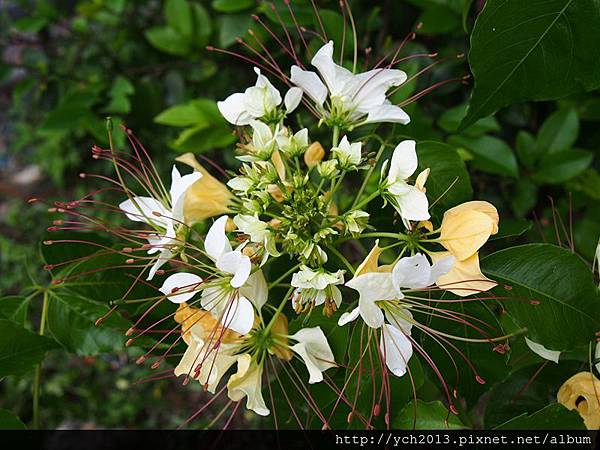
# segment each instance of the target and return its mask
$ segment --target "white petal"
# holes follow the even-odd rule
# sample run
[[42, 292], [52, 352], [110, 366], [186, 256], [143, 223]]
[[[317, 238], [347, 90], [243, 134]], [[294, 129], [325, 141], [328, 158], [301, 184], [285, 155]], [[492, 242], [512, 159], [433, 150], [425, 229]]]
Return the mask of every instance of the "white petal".
[[354, 74], [345, 68], [336, 64], [333, 60], [333, 41], [330, 41], [319, 49], [311, 61], [312, 65], [317, 68], [329, 90], [331, 96], [351, 96], [357, 89], [352, 90], [355, 78]]
[[169, 260], [173, 257], [173, 253], [168, 249], [166, 248], [161, 250], [160, 254], [150, 270], [148, 276], [146, 280], [148, 281], [152, 280], [158, 270]]
[[411, 176], [416, 170], [418, 165], [418, 161], [416, 151], [416, 142], [413, 140], [406, 140], [399, 143], [395, 149], [392, 158], [388, 174], [388, 179], [390, 182], [394, 182], [398, 180], [405, 180]]
[[205, 238], [205, 250], [209, 257], [216, 261], [220, 256], [232, 250], [231, 246], [225, 232], [225, 228], [227, 223], [228, 217], [226, 216], [222, 216], [213, 223]]
[[266, 76], [262, 75], [260, 69], [254, 66], [254, 70], [257, 75], [256, 87], [262, 88], [266, 88], [266, 103], [270, 105], [278, 106], [281, 102], [281, 97], [279, 92], [271, 83]]
[[290, 114], [297, 108], [301, 101], [303, 93], [302, 88], [293, 86], [289, 89], [286, 94], [284, 100], [285, 107], [286, 109], [286, 113]]
[[559, 362], [560, 351], [556, 351], [550, 350], [541, 344], [535, 342], [525, 337], [526, 344], [532, 351], [541, 357], [547, 360], [557, 363]]
[[238, 299], [233, 299], [231, 303], [225, 306], [222, 311], [220, 320], [223, 325], [224, 326], [243, 335], [247, 334], [252, 328], [254, 321], [254, 310], [250, 301], [241, 295]]
[[193, 172], [182, 177], [176, 167], [173, 165], [172, 174], [172, 182], [170, 190], [171, 203], [172, 207], [172, 216], [175, 221], [183, 221], [183, 208], [185, 196], [185, 192], [197, 181], [203, 176], [200, 172]]
[[400, 377], [406, 374], [408, 362], [413, 352], [412, 343], [404, 333], [392, 325], [384, 324], [382, 328], [382, 338], [380, 342], [380, 349], [385, 358], [388, 369], [396, 376]]
[[[195, 296], [199, 291], [198, 289], [202, 282], [202, 278], [197, 275], [183, 272], [179, 272], [171, 275], [164, 281], [162, 286], [158, 290], [166, 295], [168, 300], [177, 304], [185, 302]], [[180, 293], [174, 294], [174, 292], [182, 292]]]
[[382, 122], [406, 124], [410, 123], [410, 117], [403, 109], [395, 105], [385, 103], [370, 110], [364, 123], [378, 123]]
[[217, 102], [218, 109], [224, 118], [229, 122], [235, 125], [248, 125], [253, 118], [245, 109], [244, 102], [245, 95], [242, 93], [235, 93], [226, 98], [224, 101]]
[[238, 251], [232, 251], [222, 255], [216, 262], [216, 267], [221, 271], [234, 275], [230, 283], [232, 287], [237, 288], [241, 287], [247, 280], [250, 274], [252, 265], [249, 257]]
[[309, 383], [311, 384], [319, 382], [323, 380], [322, 372], [329, 368], [336, 367], [333, 354], [326, 338], [320, 327], [306, 328], [300, 330], [289, 338], [299, 342], [289, 348], [301, 357], [305, 364], [309, 373]]
[[[126, 215], [131, 221], [142, 222], [150, 224], [154, 224], [163, 228], [167, 228], [167, 223], [170, 222], [170, 211], [159, 201], [153, 198], [140, 196], [120, 202], [119, 208], [126, 213]], [[159, 212], [163, 217], [159, 217], [153, 214], [153, 212]]]
[[393, 194], [398, 205], [397, 206], [398, 211], [404, 220], [426, 220], [430, 218], [428, 210], [428, 201], [425, 193], [413, 186], [411, 186], [401, 181], [398, 181], [388, 188], [389, 192]]
[[309, 71], [302, 70], [300, 67], [294, 65], [291, 69], [291, 81], [300, 88], [314, 101], [320, 106], [322, 106], [327, 96], [327, 88], [320, 79], [316, 73]]
[[438, 278], [449, 273], [453, 266], [455, 262], [454, 256], [449, 256], [444, 258], [443, 258], [432, 265], [431, 270], [431, 276], [428, 285], [431, 285], [437, 282]]
[[378, 328], [383, 324], [384, 318], [383, 312], [375, 303], [375, 301], [382, 300], [390, 300], [399, 297], [393, 286], [391, 275], [390, 273], [367, 273], [354, 278], [345, 285], [359, 292], [359, 307], [360, 314], [367, 325], [373, 328]]
[[400, 330], [406, 335], [410, 335], [413, 324], [413, 317], [410, 311], [406, 308], [400, 307], [391, 309], [387, 309], [385, 315], [388, 322], [393, 326]]
[[355, 320], [360, 314], [360, 311], [358, 307], [349, 312], [346, 312], [342, 314], [338, 321], [338, 325], [341, 326], [345, 325], [350, 322]]
[[360, 112], [367, 113], [386, 102], [386, 93], [391, 87], [398, 86], [407, 80], [407, 74], [401, 70], [379, 68], [355, 75], [355, 81], [357, 90], [353, 96], [352, 100]]
[[395, 288], [400, 293], [402, 288], [417, 289], [426, 287], [430, 285], [431, 271], [431, 266], [425, 255], [418, 253], [410, 257], [402, 257], [395, 265], [392, 272], [392, 281]]
[[262, 270], [257, 270], [249, 276], [245, 284], [240, 289], [240, 294], [249, 299], [259, 311], [268, 299], [268, 286]]

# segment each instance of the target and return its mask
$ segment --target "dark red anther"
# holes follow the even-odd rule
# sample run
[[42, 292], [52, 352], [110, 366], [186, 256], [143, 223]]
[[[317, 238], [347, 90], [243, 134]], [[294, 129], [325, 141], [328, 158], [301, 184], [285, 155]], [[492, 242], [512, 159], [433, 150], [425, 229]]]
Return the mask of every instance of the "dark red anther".
[[140, 355], [140, 357], [136, 359], [136, 364], [139, 365], [143, 364], [145, 362], [146, 358], [143, 354], [141, 357]]
[[161, 364], [162, 360], [160, 359], [156, 361], [151, 365], [152, 370], [153, 369], [157, 369]]
[[50, 227], [49, 228], [48, 226], [47, 231], [50, 232], [58, 231], [58, 227], [52, 226]]
[[52, 270], [54, 267], [54, 265], [50, 264], [45, 264], [43, 267], [44, 270]]
[[82, 172], [82, 173], [79, 174], [79, 177], [83, 179], [86, 177], [86, 174]]
[[29, 205], [30, 204], [37, 202], [39, 200], [36, 198], [30, 198], [28, 201]]
[[52, 284], [54, 285], [58, 285], [62, 283], [63, 283], [64, 280], [62, 279], [56, 279], [52, 281]]
[[486, 384], [486, 382], [483, 378], [478, 375], [477, 374], [475, 378], [478, 383], [482, 385]]
[[44, 240], [43, 243], [45, 245], [52, 245], [53, 243], [53, 241], [51, 240]]
[[455, 406], [451, 404], [449, 407], [450, 410], [453, 414], [458, 416], [459, 414], [459, 413]]
[[129, 337], [130, 336], [134, 334], [135, 330], [133, 327], [131, 327], [125, 332], [125, 336]]
[[380, 404], [378, 404], [378, 403], [374, 405], [373, 411], [373, 415], [376, 417], [378, 417], [381, 409]]
[[125, 344], [126, 347], [129, 347], [134, 341], [134, 340], [130, 338], [130, 339], [127, 340]]
[[348, 413], [347, 419], [347, 423], [351, 423], [353, 416], [353, 412], [349, 412], [351, 413]]
[[530, 300], [530, 304], [533, 305], [539, 305], [540, 303], [540, 301], [535, 299], [531, 299], [533, 300]]

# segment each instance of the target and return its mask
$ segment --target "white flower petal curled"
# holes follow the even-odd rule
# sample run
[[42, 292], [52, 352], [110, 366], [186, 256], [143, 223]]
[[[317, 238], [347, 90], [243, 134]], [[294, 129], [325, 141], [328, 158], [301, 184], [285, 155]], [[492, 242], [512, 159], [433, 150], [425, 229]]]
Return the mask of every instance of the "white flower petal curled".
[[225, 232], [228, 216], [222, 216], [213, 223], [208, 232], [205, 238], [205, 250], [209, 257], [216, 261], [220, 256], [232, 250], [231, 246]]
[[284, 98], [284, 104], [286, 109], [286, 113], [289, 114], [296, 110], [300, 103], [302, 99], [303, 93], [302, 88], [294, 86], [289, 89], [286, 94]]
[[323, 378], [322, 372], [330, 368], [335, 367], [334, 357], [326, 337], [320, 327], [306, 328], [300, 330], [289, 338], [298, 342], [289, 348], [301, 357], [305, 364], [309, 373], [309, 384], [321, 382]]
[[304, 70], [295, 65], [291, 67], [291, 81], [303, 90], [317, 105], [322, 106], [327, 97], [327, 88], [320, 79], [316, 73]]
[[408, 362], [413, 353], [413, 348], [410, 339], [400, 330], [394, 326], [385, 323], [382, 328], [382, 337], [380, 341], [380, 350], [385, 359], [388, 369], [396, 376], [400, 377], [406, 374]]
[[236, 373], [230, 377], [227, 385], [229, 398], [234, 401], [239, 401], [247, 396], [246, 407], [249, 409], [262, 416], [268, 416], [270, 412], [265, 403], [262, 394], [262, 368], [253, 360], [249, 354], [243, 354], [237, 358], [238, 369]]
[[548, 350], [546, 347], [541, 344], [535, 342], [526, 337], [525, 338], [526, 344], [536, 354], [544, 359], [551, 361], [558, 364], [561, 351]]

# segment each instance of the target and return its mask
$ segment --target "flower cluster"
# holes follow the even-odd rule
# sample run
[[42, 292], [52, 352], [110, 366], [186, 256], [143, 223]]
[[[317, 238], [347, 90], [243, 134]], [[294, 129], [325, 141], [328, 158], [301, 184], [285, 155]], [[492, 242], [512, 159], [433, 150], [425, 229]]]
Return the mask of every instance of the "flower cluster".
[[[466, 202], [445, 211], [436, 229], [426, 186], [431, 168], [420, 167], [415, 140], [390, 141], [355, 132], [372, 123], [407, 124], [411, 119], [401, 107], [390, 102], [388, 93], [408, 80], [404, 71], [386, 66], [358, 74], [334, 62], [334, 44], [330, 40], [317, 51], [311, 62], [316, 72], [294, 64], [286, 76], [289, 87], [284, 97], [258, 67], [256, 84], [217, 103], [220, 113], [237, 128], [239, 169], [227, 179], [214, 176], [216, 164], [204, 166], [190, 153], [176, 159], [193, 170], [184, 175], [173, 165], [170, 189], [166, 190], [146, 151], [129, 130], [125, 130], [135, 153], [130, 160], [113, 149], [94, 148], [94, 157], [115, 163], [120, 205], [108, 209], [143, 225], [145, 229], [111, 228], [102, 222], [102, 229], [127, 242], [127, 246], [114, 252], [127, 258], [127, 264], [139, 263], [140, 274], [135, 280], [155, 283], [160, 294], [148, 300], [150, 308], [127, 333], [131, 342], [172, 317], [175, 325], [151, 350], [176, 335], [159, 361], [177, 345], [185, 348], [173, 372], [185, 385], [192, 379], [216, 396], [226, 391], [232, 403], [245, 399], [247, 408], [264, 417], [271, 412], [262, 391], [280, 374], [297, 375], [293, 363], [303, 363], [310, 384], [324, 382], [349, 406], [347, 383], [340, 387], [329, 374], [346, 367], [345, 346], [337, 353], [327, 338], [334, 329], [351, 324], [367, 328], [381, 361], [381, 375], [401, 377], [411, 370], [410, 360], [415, 352], [430, 362], [427, 351], [415, 335], [421, 333], [454, 350], [454, 336], [438, 332], [429, 325], [430, 317], [441, 317], [481, 331], [480, 342], [493, 343], [503, 338], [493, 336], [468, 316], [442, 306], [445, 298], [476, 297], [496, 285], [479, 270], [478, 251], [498, 229], [499, 217], [494, 205], [481, 201]], [[372, 222], [373, 210], [399, 217], [394, 230], [379, 230]], [[297, 129], [292, 116], [301, 105], [318, 117], [317, 123]], [[142, 320], [160, 304], [170, 305], [173, 314], [148, 325]], [[70, 204], [61, 211], [92, 222], [90, 212], [78, 213], [83, 204], [90, 209], [90, 199]], [[298, 387], [324, 427], [329, 424], [305, 388]], [[350, 375], [363, 376], [355, 366], [347, 368]], [[374, 141], [381, 143], [378, 151], [370, 151]], [[389, 382], [381, 383], [389, 398]], [[130, 174], [135, 186], [123, 181]], [[310, 324], [316, 316], [322, 325]], [[151, 358], [150, 351], [137, 362]], [[363, 354], [372, 346], [365, 341]], [[364, 243], [372, 245], [368, 255]], [[360, 417], [368, 427], [369, 418]], [[472, 367], [478, 382], [482, 379]], [[291, 315], [299, 318], [287, 323]]]

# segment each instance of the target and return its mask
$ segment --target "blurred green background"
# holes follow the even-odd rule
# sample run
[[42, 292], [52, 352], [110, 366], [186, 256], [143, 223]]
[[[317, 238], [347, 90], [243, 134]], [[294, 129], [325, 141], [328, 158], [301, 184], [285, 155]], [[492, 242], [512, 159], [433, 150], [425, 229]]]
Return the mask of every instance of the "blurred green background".
[[[27, 204], [29, 197], [40, 197], [51, 201], [75, 198], [94, 188], [94, 181], [80, 180], [79, 172], [109, 173], [110, 167], [91, 158], [91, 144], [107, 145], [106, 116], [133, 129], [161, 168], [166, 168], [177, 154], [189, 151], [207, 155], [226, 165], [233, 164], [233, 130], [217, 113], [215, 101], [255, 83], [250, 64], [205, 49], [209, 45], [239, 52], [238, 35], [252, 41], [247, 31], [250, 27], [284, 66], [291, 64], [273, 39], [250, 18], [258, 13], [275, 34], [283, 35], [270, 4], [254, 0], [187, 1], [68, 0], [62, 1], [0, 1], [0, 297], [19, 295], [26, 287], [48, 283], [38, 246], [50, 221], [44, 204]], [[470, 82], [448, 84], [407, 107], [413, 123], [397, 131], [404, 137], [445, 142], [457, 149], [469, 167], [476, 198], [491, 200], [501, 211], [504, 235], [514, 235], [513, 241], [556, 241], [554, 224], [558, 215], [567, 224], [571, 213], [574, 219], [574, 241], [577, 252], [591, 264], [600, 228], [600, 179], [597, 154], [600, 142], [600, 98], [597, 93], [568, 96], [560, 101], [516, 104], [457, 133], [471, 90]], [[203, 399], [201, 389], [170, 380], [144, 383], [151, 371], [135, 365], [136, 351], [81, 357], [56, 350], [44, 361], [40, 424], [44, 427], [172, 427], [180, 425]], [[402, 54], [437, 52], [444, 61], [399, 93], [404, 99], [437, 82], [468, 75], [469, 32], [485, 1], [435, 0], [353, 0], [351, 4], [358, 26], [358, 40], [361, 50], [372, 46], [371, 63], [401, 41], [420, 22], [417, 40], [407, 45]], [[0, 385], [0, 407], [12, 410], [27, 424], [31, 419], [32, 375], [17, 379], [8, 376]], [[318, 1], [327, 32], [338, 42], [343, 30], [338, 1]], [[292, 2], [301, 25], [314, 29], [317, 25], [308, 0]], [[39, 297], [27, 303], [26, 327], [37, 329], [41, 306]], [[412, 59], [399, 67], [413, 75], [429, 61]], [[292, 22], [283, 2], [276, 2], [276, 9], [286, 23]], [[560, 157], [544, 157], [545, 150], [554, 147], [562, 152]], [[117, 146], [124, 146], [124, 136], [116, 130]], [[557, 208], [553, 216], [550, 198]]]

